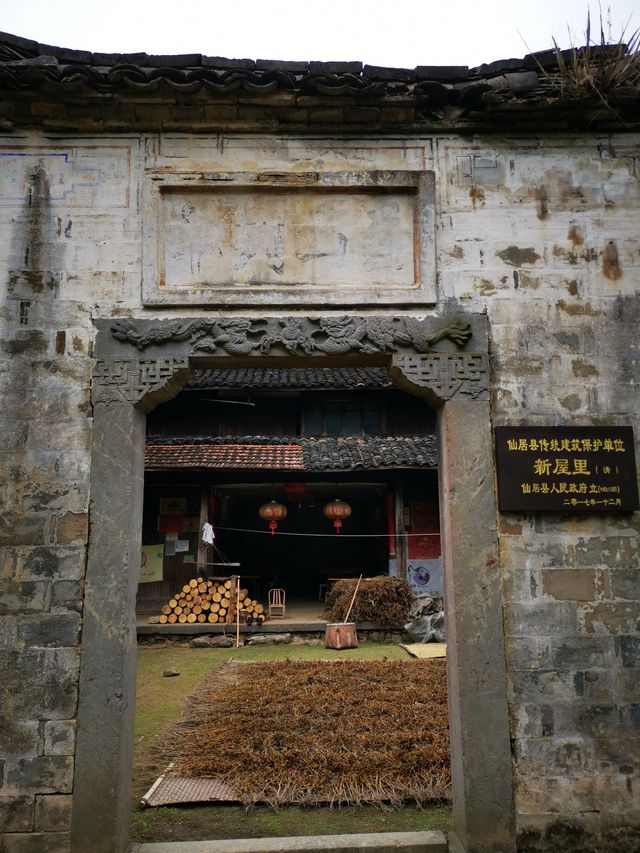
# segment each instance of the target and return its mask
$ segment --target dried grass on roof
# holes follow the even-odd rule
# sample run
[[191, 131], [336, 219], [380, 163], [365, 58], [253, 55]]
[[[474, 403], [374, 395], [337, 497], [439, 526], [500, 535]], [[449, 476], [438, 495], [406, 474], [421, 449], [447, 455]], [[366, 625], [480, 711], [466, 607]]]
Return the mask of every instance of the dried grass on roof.
[[210, 673], [196, 694], [188, 699], [186, 717], [162, 736], [161, 758], [175, 763], [175, 774], [218, 777], [239, 792], [243, 803], [296, 804], [344, 804], [422, 802], [450, 799], [450, 776], [445, 661], [284, 661], [257, 663], [228, 663]]
[[[409, 610], [413, 600], [413, 594], [410, 585], [402, 579], [383, 575], [371, 578], [362, 578], [349, 618], [350, 622], [363, 623], [367, 622], [382, 625], [404, 625], [408, 620]], [[324, 617], [328, 622], [339, 622], [345, 620], [358, 580], [342, 579], [333, 585], [327, 596]]]
[[606, 33], [601, 12], [599, 38], [592, 38], [591, 17], [588, 11], [584, 46], [562, 52], [554, 39], [557, 63], [556, 73], [543, 72], [557, 87], [560, 97], [567, 100], [581, 100], [595, 96], [608, 111], [615, 113], [615, 107], [619, 100], [636, 99], [640, 96], [640, 30], [636, 29], [627, 37], [622, 33], [618, 42], [613, 42]]

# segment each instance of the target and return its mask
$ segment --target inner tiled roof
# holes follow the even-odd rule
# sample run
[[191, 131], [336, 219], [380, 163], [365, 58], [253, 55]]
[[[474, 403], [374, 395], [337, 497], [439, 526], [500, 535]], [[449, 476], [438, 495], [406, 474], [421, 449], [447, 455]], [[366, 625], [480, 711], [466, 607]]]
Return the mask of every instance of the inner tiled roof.
[[185, 389], [274, 389], [278, 388], [317, 389], [370, 389], [391, 387], [393, 384], [385, 368], [365, 367], [353, 368], [259, 368], [198, 370], [194, 378], [186, 384]]
[[146, 467], [151, 470], [194, 468], [294, 470], [304, 470], [303, 450], [299, 445], [247, 444], [175, 444], [171, 445], [151, 445], [146, 447], [145, 458]]
[[176, 438], [152, 437], [147, 440], [145, 463], [148, 470], [162, 470], [186, 468], [254, 469], [319, 471], [416, 467], [437, 468], [437, 445], [435, 436], [356, 437], [352, 436], [326, 437], [287, 437], [279, 438], [255, 436], [236, 438]]

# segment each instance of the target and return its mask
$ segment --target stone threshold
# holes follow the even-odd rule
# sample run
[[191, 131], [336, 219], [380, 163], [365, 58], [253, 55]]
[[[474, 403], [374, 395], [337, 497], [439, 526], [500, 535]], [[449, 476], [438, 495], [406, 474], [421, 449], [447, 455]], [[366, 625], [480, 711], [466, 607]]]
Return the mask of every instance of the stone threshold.
[[366, 833], [317, 836], [283, 837], [255, 839], [232, 839], [211, 841], [163, 842], [150, 842], [133, 844], [130, 849], [130, 853], [297, 853], [297, 851], [313, 851], [319, 853], [356, 853], [363, 850], [369, 853], [392, 853], [397, 850], [406, 853], [448, 853], [448, 844], [445, 835], [439, 831]]

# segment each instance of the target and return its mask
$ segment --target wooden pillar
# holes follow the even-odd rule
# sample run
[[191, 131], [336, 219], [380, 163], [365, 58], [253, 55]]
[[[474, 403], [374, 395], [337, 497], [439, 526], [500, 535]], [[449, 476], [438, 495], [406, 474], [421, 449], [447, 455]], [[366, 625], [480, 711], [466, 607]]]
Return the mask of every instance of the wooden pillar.
[[208, 521], [208, 487], [203, 483], [201, 487], [199, 525], [197, 544], [197, 573], [207, 575], [210, 567], [206, 565], [208, 558], [207, 546], [202, 540], [202, 532], [204, 524]]
[[396, 475], [395, 480], [395, 514], [396, 536], [396, 551], [397, 577], [407, 580], [407, 542], [404, 525], [404, 494], [402, 480], [400, 476]]

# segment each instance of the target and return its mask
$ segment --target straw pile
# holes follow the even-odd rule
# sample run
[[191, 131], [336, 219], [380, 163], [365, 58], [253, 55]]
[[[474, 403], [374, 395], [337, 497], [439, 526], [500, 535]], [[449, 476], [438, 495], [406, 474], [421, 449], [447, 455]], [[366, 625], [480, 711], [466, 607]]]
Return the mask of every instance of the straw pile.
[[260, 663], [228, 663], [212, 671], [188, 704], [186, 718], [162, 735], [161, 759], [174, 762], [174, 774], [218, 778], [240, 793], [242, 803], [352, 804], [414, 801], [419, 803], [449, 798], [450, 779], [445, 664], [443, 660], [310, 662], [285, 660]]
[[[407, 620], [413, 597], [412, 589], [406, 581], [396, 578], [384, 575], [371, 578], [363, 578], [360, 585], [349, 620], [358, 623], [368, 622], [380, 625], [403, 625]], [[344, 622], [358, 580], [344, 579], [334, 583], [327, 596], [324, 617], [328, 622]]]

